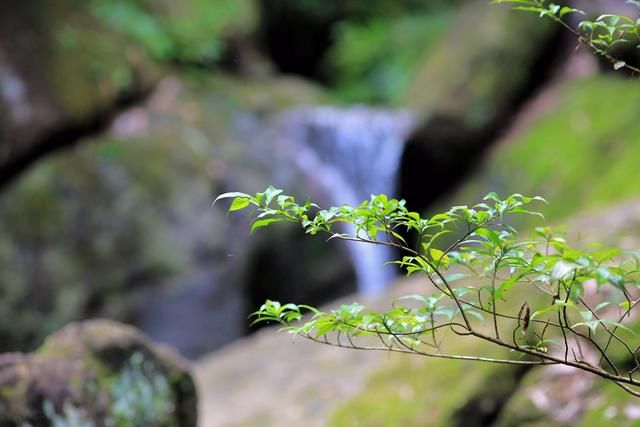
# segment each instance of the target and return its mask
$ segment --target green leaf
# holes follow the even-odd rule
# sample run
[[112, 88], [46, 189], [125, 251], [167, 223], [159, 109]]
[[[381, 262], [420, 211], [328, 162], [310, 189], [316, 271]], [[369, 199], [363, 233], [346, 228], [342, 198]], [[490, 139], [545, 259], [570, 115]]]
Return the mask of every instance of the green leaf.
[[517, 283], [524, 277], [525, 273], [521, 273], [513, 276], [509, 279], [496, 288], [496, 292], [495, 299], [504, 299], [504, 294], [508, 291]]
[[591, 311], [585, 310], [587, 311], [580, 311], [580, 314], [584, 321], [591, 321], [593, 317], [593, 313]]
[[264, 194], [264, 201], [266, 205], [269, 205], [273, 200], [276, 196], [280, 195], [283, 191], [279, 189], [277, 189], [271, 186], [269, 186], [263, 194]]
[[330, 318], [325, 318], [318, 321], [315, 326], [316, 334], [316, 338], [317, 338], [326, 334], [329, 332], [334, 331], [338, 325], [335, 320], [336, 319]]
[[229, 193], [224, 193], [220, 195], [213, 201], [212, 206], [214, 206], [216, 202], [223, 199], [232, 198], [245, 198], [249, 199], [253, 198], [249, 195], [245, 193], [237, 192], [227, 192]]
[[636, 335], [635, 332], [628, 327], [618, 322], [610, 321], [612, 320], [603, 319], [602, 322], [624, 330], [628, 332], [633, 335]]
[[233, 201], [228, 211], [230, 212], [235, 211], [241, 210], [248, 206], [250, 203], [250, 198], [236, 197]]
[[561, 309], [564, 304], [561, 304], [560, 301], [555, 301], [557, 302], [548, 307], [535, 311], [531, 316], [530, 320], [533, 320], [545, 314], [556, 312]]
[[568, 14], [573, 13], [578, 13], [584, 15], [585, 15], [585, 12], [581, 10], [565, 6], [561, 8], [559, 14], [557, 15], [561, 18]]
[[596, 271], [596, 280], [599, 286], [610, 282], [614, 286], [620, 289], [624, 289], [625, 282], [623, 277], [616, 272], [614, 272], [612, 268], [603, 267], [599, 267]]
[[284, 218], [268, 218], [264, 219], [258, 220], [251, 225], [250, 234], [253, 234], [257, 229], [265, 227], [273, 223], [288, 221]]
[[480, 228], [475, 231], [475, 235], [476, 234], [483, 237], [498, 247], [502, 247], [502, 241], [498, 233], [492, 230], [485, 228]]
[[592, 320], [590, 321], [580, 322], [573, 325], [572, 328], [575, 328], [579, 326], [585, 326], [589, 328], [594, 334], [597, 330], [597, 326], [601, 324], [599, 320]]

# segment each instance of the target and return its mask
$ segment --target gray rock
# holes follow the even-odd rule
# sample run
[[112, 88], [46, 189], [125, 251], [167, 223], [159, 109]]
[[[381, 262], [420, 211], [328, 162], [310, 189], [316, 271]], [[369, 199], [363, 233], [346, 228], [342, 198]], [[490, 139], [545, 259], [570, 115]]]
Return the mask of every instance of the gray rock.
[[0, 356], [0, 425], [52, 425], [55, 421], [83, 420], [98, 426], [106, 425], [108, 420], [154, 426], [195, 426], [197, 417], [197, 399], [195, 387], [188, 364], [170, 349], [157, 346], [132, 327], [105, 320], [93, 320], [69, 325], [48, 338], [40, 349], [30, 354], [5, 354]]

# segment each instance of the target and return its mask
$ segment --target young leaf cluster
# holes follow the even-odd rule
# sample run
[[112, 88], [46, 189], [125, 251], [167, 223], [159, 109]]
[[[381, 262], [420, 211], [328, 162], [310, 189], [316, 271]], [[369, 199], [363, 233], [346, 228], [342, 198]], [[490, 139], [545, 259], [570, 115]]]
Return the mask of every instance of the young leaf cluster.
[[[410, 353], [434, 357], [529, 365], [564, 364], [610, 379], [630, 393], [639, 396], [640, 380], [634, 377], [640, 368], [639, 347], [632, 344], [634, 335], [628, 323], [633, 320], [639, 301], [640, 259], [636, 254], [616, 249], [606, 249], [596, 245], [583, 249], [571, 246], [562, 232], [543, 226], [535, 229], [532, 236], [524, 238], [507, 221], [513, 215], [543, 215], [529, 206], [545, 202], [542, 198], [515, 194], [503, 199], [493, 192], [474, 206], [455, 206], [445, 212], [426, 217], [407, 209], [404, 201], [376, 195], [356, 206], [346, 205], [324, 209], [311, 202], [300, 204], [280, 190], [271, 187], [254, 195], [227, 192], [216, 199], [232, 199], [229, 211], [253, 209], [252, 231], [279, 222], [297, 222], [309, 235], [324, 234], [330, 238], [365, 244], [384, 245], [395, 249], [401, 254], [395, 262], [407, 275], [422, 275], [428, 284], [428, 292], [398, 298], [387, 311], [375, 311], [355, 302], [327, 312], [308, 306], [267, 301], [254, 315], [254, 323], [276, 323], [293, 335], [339, 347]], [[493, 343], [518, 355], [511, 359], [498, 359], [480, 355], [451, 354], [446, 351], [445, 338], [452, 334]], [[625, 353], [623, 365], [611, 355], [613, 351]], [[345, 233], [345, 224], [351, 225], [351, 232]]]
[[[595, 53], [608, 59], [612, 64], [615, 70], [626, 68], [635, 73], [640, 72], [638, 68], [612, 56], [611, 53], [614, 48], [625, 45], [640, 48], [640, 17], [632, 17], [624, 15], [607, 13], [599, 16], [595, 20], [583, 19], [578, 23], [577, 28], [573, 28], [565, 19], [567, 15], [572, 14], [587, 15], [583, 10], [560, 5], [546, 0], [492, 0], [491, 4], [510, 4], [516, 10], [536, 13], [541, 17], [548, 17], [572, 32], [580, 42], [590, 47]], [[640, 0], [625, 0], [626, 4], [636, 6], [640, 16]]]

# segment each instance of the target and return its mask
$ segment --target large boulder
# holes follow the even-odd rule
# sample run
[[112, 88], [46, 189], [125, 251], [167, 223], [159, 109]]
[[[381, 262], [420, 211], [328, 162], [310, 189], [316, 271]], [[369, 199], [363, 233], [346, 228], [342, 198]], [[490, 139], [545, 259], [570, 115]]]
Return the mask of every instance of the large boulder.
[[492, 190], [502, 195], [516, 193], [541, 195], [551, 203], [543, 210], [548, 221], [559, 221], [571, 215], [603, 207], [610, 203], [636, 197], [639, 193], [640, 172], [635, 161], [640, 155], [640, 124], [637, 119], [640, 112], [640, 86], [634, 81], [608, 76], [589, 78], [566, 82], [555, 86], [541, 94], [531, 108], [516, 125], [511, 133], [489, 153], [472, 177], [457, 192], [450, 195], [447, 203], [470, 203]]
[[67, 425], [71, 422], [95, 425], [134, 425], [195, 427], [197, 418], [197, 399], [195, 387], [188, 364], [170, 349], [157, 346], [132, 327], [105, 320], [95, 320], [71, 324], [49, 337], [36, 352], [29, 354], [5, 354], [0, 356], [0, 425]]
[[493, 140], [498, 131], [508, 120], [524, 96], [543, 80], [553, 62], [554, 41], [560, 27], [530, 14], [512, 11], [509, 7], [488, 5], [485, 0], [473, 0], [466, 3], [460, 10], [449, 30], [437, 45], [426, 52], [423, 63], [407, 93], [405, 103], [419, 113], [420, 121], [414, 134], [409, 140], [403, 157], [401, 183], [401, 195], [416, 209], [424, 208], [468, 173], [479, 152]]

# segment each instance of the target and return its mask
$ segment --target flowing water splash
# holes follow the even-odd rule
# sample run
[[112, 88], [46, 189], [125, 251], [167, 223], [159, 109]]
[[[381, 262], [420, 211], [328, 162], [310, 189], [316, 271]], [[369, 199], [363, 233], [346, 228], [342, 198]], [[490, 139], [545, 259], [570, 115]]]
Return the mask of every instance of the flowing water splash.
[[[283, 115], [278, 138], [282, 144], [286, 144], [287, 150], [293, 157], [293, 161], [312, 183], [319, 184], [333, 205], [356, 205], [376, 194], [395, 195], [400, 161], [405, 141], [414, 124], [413, 116], [408, 111], [392, 111], [361, 106], [341, 108], [327, 106], [298, 109]], [[394, 269], [383, 264], [393, 258], [393, 252], [388, 248], [351, 242], [347, 247], [354, 265], [360, 291], [367, 294], [379, 293], [394, 277]]]

